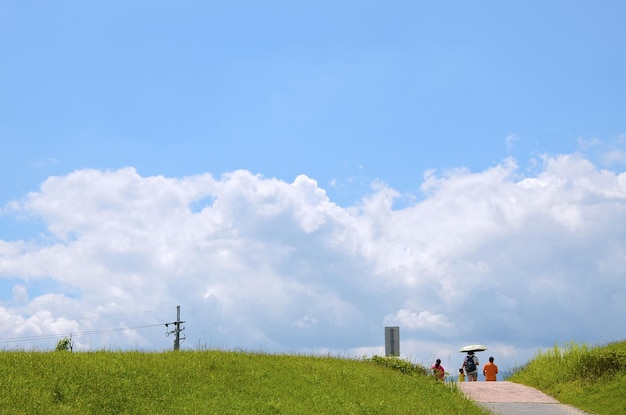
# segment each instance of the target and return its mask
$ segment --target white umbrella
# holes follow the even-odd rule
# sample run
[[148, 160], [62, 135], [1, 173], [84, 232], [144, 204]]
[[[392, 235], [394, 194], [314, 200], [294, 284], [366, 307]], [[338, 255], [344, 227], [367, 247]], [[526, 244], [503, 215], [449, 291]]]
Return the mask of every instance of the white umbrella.
[[486, 351], [487, 347], [483, 345], [477, 344], [473, 344], [471, 345], [467, 345], [463, 347], [458, 351], [460, 352], [471, 352]]

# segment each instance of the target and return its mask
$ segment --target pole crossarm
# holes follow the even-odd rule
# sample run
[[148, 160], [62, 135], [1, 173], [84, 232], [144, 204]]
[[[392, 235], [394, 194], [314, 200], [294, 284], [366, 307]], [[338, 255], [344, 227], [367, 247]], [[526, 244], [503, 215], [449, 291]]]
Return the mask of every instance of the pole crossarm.
[[174, 329], [170, 331], [166, 331], [166, 336], [169, 336], [171, 334], [175, 334], [174, 346], [174, 350], [178, 350], [180, 345], [180, 333], [185, 330], [185, 327], [181, 327], [181, 323], [182, 324], [186, 322], [180, 320], [180, 306], [177, 306], [177, 320], [173, 322], [169, 323], [165, 323], [166, 329], [169, 328], [169, 325], [174, 325]]

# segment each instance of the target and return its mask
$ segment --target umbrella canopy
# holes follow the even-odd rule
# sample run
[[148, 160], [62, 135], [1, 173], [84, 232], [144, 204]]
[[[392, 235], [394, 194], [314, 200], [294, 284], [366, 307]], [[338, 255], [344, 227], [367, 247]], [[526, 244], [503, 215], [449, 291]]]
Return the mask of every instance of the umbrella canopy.
[[461, 352], [471, 352], [486, 351], [487, 349], [487, 347], [483, 345], [477, 344], [471, 344], [473, 345], [468, 345], [463, 347], [458, 351]]

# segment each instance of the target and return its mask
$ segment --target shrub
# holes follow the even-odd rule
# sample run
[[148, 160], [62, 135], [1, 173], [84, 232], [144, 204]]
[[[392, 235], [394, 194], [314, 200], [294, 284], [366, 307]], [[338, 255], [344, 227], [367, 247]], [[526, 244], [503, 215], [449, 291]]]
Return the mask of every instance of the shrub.
[[59, 340], [56, 346], [55, 350], [58, 351], [72, 351], [73, 347], [73, 343], [71, 339], [66, 337], [60, 340]]
[[365, 359], [382, 366], [390, 368], [401, 372], [407, 374], [412, 374], [427, 375], [428, 373], [427, 369], [422, 366], [413, 364], [410, 362], [399, 358], [395, 356], [385, 357], [374, 355], [369, 359]]

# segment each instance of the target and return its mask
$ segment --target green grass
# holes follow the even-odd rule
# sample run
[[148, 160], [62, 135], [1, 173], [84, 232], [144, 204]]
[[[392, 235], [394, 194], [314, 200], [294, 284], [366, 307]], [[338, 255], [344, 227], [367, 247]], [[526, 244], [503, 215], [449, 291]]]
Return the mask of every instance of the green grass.
[[552, 349], [545, 352], [538, 352], [534, 359], [521, 368], [517, 369], [508, 380], [537, 388], [561, 401], [598, 415], [626, 414], [626, 400], [624, 393], [626, 389], [626, 341], [612, 343], [601, 347], [592, 347], [571, 343], [563, 347], [556, 346]]
[[31, 351], [0, 351], [0, 366], [3, 370], [0, 397], [0, 414], [249, 414], [458, 414], [477, 415], [486, 413], [471, 402], [456, 388], [433, 379], [425, 369], [396, 358], [346, 359], [342, 358], [218, 351], [207, 350], [154, 353], [105, 351], [73, 353], [66, 351], [43, 352]]

